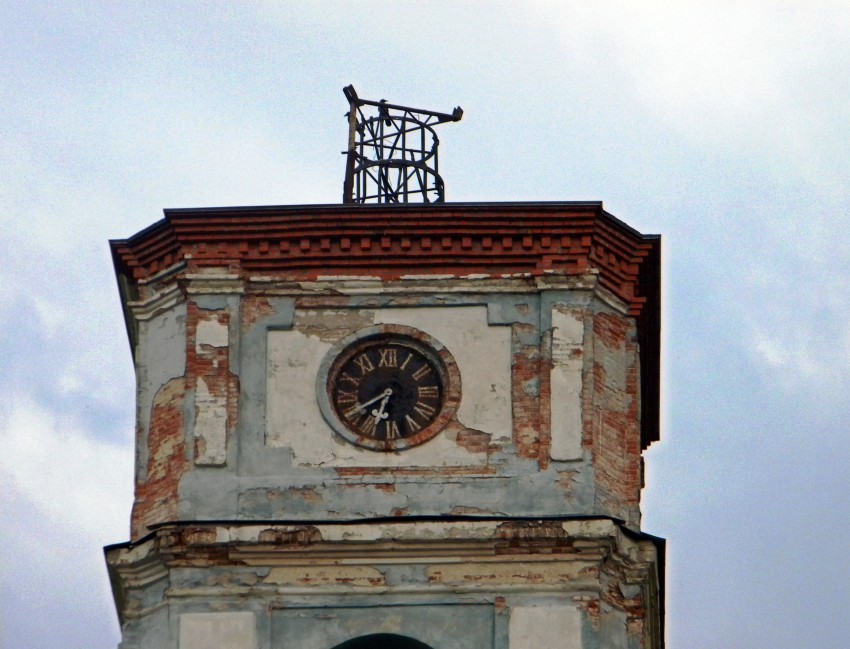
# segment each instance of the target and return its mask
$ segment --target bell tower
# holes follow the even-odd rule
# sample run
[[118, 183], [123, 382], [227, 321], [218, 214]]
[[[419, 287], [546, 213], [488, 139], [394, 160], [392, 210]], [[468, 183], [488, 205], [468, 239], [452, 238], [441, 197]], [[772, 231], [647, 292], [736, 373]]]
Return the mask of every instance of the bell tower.
[[641, 451], [658, 438], [660, 238], [638, 233], [594, 203], [394, 203], [165, 210], [165, 218], [129, 239], [110, 242], [137, 376], [136, 484], [130, 542], [105, 548], [125, 649], [389, 649], [662, 648], [664, 541], [640, 532]]

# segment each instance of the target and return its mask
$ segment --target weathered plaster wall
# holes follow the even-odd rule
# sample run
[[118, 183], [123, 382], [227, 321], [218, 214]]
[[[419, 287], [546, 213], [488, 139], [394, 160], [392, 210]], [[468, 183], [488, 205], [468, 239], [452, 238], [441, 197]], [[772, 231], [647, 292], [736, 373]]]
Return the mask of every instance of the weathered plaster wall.
[[[210, 270], [191, 280], [185, 297], [174, 298], [139, 323], [139, 476], [133, 530], [137, 538], [153, 523], [178, 520], [349, 518], [409, 515], [484, 514], [502, 515], [609, 514], [639, 524], [640, 462], [637, 349], [633, 321], [624, 315], [624, 307], [595, 285], [593, 276], [536, 282], [519, 277], [495, 282], [479, 279], [407, 280], [398, 284], [374, 280], [332, 280], [282, 289], [272, 280], [246, 282], [222, 270], [218, 275]], [[444, 344], [458, 364], [462, 386], [457, 418], [430, 442], [404, 451], [385, 453], [354, 447], [334, 432], [322, 416], [317, 401], [317, 376], [335, 345], [354, 332], [381, 323], [418, 328]]]
[[186, 305], [173, 298], [163, 305], [158, 299], [154, 304], [155, 309], [138, 309], [139, 344], [135, 354], [137, 384], [136, 485], [132, 519], [132, 537], [136, 538], [144, 534], [150, 524], [176, 518], [179, 505], [179, 482], [187, 468], [186, 430], [187, 398], [185, 379], [186, 367]]
[[[546, 644], [571, 649], [657, 649], [662, 644], [657, 545], [638, 532], [641, 449], [636, 321], [649, 344], [657, 337], [658, 241], [636, 233], [594, 205], [542, 205], [298, 207], [174, 212], [133, 239], [112, 243], [138, 371], [137, 490], [131, 544], [108, 550], [107, 557], [122, 626], [122, 649], [192, 649], [199, 647], [330, 649], [353, 637], [377, 633], [399, 633], [441, 649], [522, 649]], [[315, 396], [330, 350], [357, 330], [378, 325], [415, 327], [441, 342], [454, 356], [462, 384], [456, 417], [433, 439], [414, 449], [384, 453], [355, 448], [335, 433], [323, 418]], [[644, 429], [646, 445], [658, 436], [652, 419]]]
[[[126, 599], [123, 649], [190, 649], [201, 646], [273, 649], [290, 646], [309, 649], [330, 649], [349, 639], [376, 633], [394, 633], [417, 639], [436, 649], [524, 649], [534, 646], [557, 646], [571, 649], [656, 648], [660, 636], [648, 632], [643, 621], [657, 614], [652, 596], [657, 556], [652, 541], [626, 536], [614, 522], [602, 519], [559, 522], [414, 522], [289, 526], [246, 525], [163, 528], [156, 537], [133, 549], [114, 549], [107, 555], [114, 579]], [[150, 635], [154, 619], [161, 624], [158, 634]], [[167, 611], [168, 623], [162, 624], [162, 611]]]

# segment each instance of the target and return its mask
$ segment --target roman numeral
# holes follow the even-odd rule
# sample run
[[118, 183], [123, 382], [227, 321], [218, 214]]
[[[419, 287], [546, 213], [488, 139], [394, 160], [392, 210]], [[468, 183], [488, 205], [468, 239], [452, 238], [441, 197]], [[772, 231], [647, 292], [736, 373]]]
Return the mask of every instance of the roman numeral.
[[414, 405], [413, 410], [418, 414], [424, 419], [427, 420], [435, 413], [435, 408], [420, 401]]
[[365, 435], [370, 436], [374, 436], [375, 431], [377, 423], [377, 418], [368, 415], [365, 419], [360, 425], [360, 432]]
[[413, 353], [408, 353], [407, 357], [405, 359], [400, 367], [401, 370], [404, 370], [413, 357]]
[[347, 373], [343, 373], [340, 378], [340, 382], [344, 382], [343, 381], [351, 383], [355, 388], [359, 387], [359, 379], [355, 379], [354, 377]]
[[400, 433], [397, 423], [394, 421], [389, 420], [385, 421], [386, 427], [386, 439], [389, 440], [398, 438]]
[[351, 421], [355, 420], [363, 414], [362, 407], [358, 404], [356, 402], [354, 406], [353, 406], [344, 413], [346, 418]]
[[428, 374], [432, 370], [428, 365], [424, 365], [421, 367], [412, 374], [414, 380], [418, 381]]
[[397, 350], [394, 348], [382, 348], [378, 350], [380, 355], [378, 366], [381, 367], [397, 367]]
[[340, 405], [353, 404], [357, 402], [357, 394], [354, 392], [348, 392], [340, 389], [337, 393], [336, 402]]
[[374, 368], [373, 364], [367, 353], [363, 353], [358, 357], [354, 360], [355, 364], [360, 368], [361, 376], [371, 372]]
[[419, 399], [439, 399], [439, 391], [437, 386], [418, 386], [418, 393]]
[[416, 432], [422, 429], [420, 424], [410, 417], [409, 413], [408, 415], [405, 415], [405, 421], [408, 427], [411, 432]]

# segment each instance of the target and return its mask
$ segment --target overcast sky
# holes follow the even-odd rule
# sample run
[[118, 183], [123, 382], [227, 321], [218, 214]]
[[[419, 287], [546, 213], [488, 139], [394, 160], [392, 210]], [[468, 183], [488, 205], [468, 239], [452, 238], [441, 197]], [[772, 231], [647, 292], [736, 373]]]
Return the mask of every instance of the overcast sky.
[[107, 241], [127, 237], [160, 219], [166, 207], [340, 202], [347, 131], [342, 87], [352, 82], [362, 97], [448, 111], [461, 104], [464, 121], [441, 127], [441, 168], [450, 201], [603, 200], [606, 209], [638, 230], [663, 235], [664, 281], [662, 437], [649, 451], [643, 529], [667, 539], [667, 638], [670, 649], [847, 647], [846, 617], [850, 593], [850, 397], [850, 189], [850, 1], [570, 2], [31, 2], [0, 0], [0, 539], [0, 646], [15, 649], [115, 647], [119, 633], [101, 547], [128, 539], [133, 474], [134, 378]]

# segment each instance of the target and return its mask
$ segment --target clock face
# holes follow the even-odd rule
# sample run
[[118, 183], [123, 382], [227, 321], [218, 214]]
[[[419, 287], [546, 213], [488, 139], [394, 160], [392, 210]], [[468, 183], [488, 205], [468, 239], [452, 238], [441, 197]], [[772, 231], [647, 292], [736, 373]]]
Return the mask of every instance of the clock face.
[[421, 443], [437, 434], [451, 415], [446, 409], [448, 374], [441, 354], [420, 340], [397, 334], [379, 334], [356, 340], [350, 344], [333, 360], [327, 376], [327, 393], [338, 431], [355, 444], [376, 450], [398, 450]]

